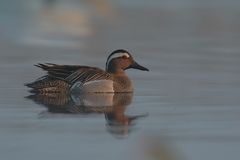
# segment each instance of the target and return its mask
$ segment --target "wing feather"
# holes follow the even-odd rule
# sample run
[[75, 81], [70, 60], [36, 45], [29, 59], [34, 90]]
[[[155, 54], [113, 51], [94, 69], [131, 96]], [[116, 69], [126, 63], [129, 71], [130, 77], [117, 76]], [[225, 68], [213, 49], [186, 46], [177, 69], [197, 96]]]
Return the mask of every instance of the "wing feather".
[[36, 66], [46, 71], [47, 71], [47, 76], [51, 77], [52, 78], [63, 80], [70, 84], [73, 84], [78, 81], [84, 83], [95, 80], [110, 79], [111, 79], [111, 75], [103, 70], [95, 67], [84, 66], [74, 65], [59, 65], [51, 63], [47, 63], [43, 64], [39, 63], [40, 64], [34, 65]]
[[90, 81], [106, 79], [110, 80], [111, 79], [111, 75], [108, 73], [100, 69], [96, 68], [87, 68], [89, 69], [83, 68], [81, 68], [79, 69], [70, 75], [66, 78], [64, 79], [71, 84], [73, 84], [78, 81], [82, 82], [83, 83], [89, 82]]

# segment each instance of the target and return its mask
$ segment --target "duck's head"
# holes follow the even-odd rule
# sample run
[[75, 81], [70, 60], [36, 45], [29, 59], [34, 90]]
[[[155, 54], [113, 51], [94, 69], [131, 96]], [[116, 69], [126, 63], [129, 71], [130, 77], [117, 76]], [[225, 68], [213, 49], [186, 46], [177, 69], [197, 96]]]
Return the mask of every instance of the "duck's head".
[[121, 49], [120, 49], [112, 52], [108, 57], [106, 64], [106, 71], [112, 73], [122, 72], [123, 71], [127, 69], [132, 68], [141, 70], [145, 71], [149, 71], [148, 69], [140, 65], [136, 62], [128, 51]]

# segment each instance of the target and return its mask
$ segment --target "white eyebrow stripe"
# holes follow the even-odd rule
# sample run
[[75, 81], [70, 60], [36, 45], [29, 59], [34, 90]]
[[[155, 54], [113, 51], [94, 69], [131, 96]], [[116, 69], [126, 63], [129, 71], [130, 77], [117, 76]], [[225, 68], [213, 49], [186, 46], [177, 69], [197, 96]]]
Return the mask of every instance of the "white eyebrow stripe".
[[108, 67], [109, 63], [112, 59], [120, 57], [125, 56], [128, 58], [131, 56], [127, 53], [117, 53], [115, 54], [114, 54], [109, 58], [107, 62], [107, 66], [106, 66], [108, 70]]

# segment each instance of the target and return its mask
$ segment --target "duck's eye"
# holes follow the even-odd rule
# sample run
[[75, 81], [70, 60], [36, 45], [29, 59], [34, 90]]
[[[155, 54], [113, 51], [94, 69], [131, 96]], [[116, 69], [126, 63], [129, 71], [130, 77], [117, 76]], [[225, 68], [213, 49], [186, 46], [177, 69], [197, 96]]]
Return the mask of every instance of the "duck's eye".
[[124, 55], [123, 54], [122, 58], [125, 59], [130, 58], [128, 56]]

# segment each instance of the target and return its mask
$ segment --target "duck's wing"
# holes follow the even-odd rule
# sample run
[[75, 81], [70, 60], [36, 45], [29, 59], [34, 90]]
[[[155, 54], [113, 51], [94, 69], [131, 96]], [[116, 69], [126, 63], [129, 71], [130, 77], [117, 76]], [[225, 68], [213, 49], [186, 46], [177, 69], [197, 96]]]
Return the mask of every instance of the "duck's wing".
[[108, 80], [112, 79], [112, 76], [108, 73], [101, 69], [92, 67], [82, 67], [80, 68], [64, 79], [68, 82], [68, 83], [73, 84], [78, 81], [82, 82], [80, 83], [85, 83], [90, 81], [101, 80]]
[[74, 65], [60, 65], [49, 63], [45, 63], [47, 64], [39, 64], [34, 66], [36, 66], [43, 69], [43, 70], [47, 71], [47, 75], [53, 78], [60, 79], [65, 81], [70, 84], [74, 84], [77, 81], [84, 83], [95, 80], [110, 79], [111, 79], [111, 75], [103, 70], [95, 67], [84, 66]]
[[40, 63], [36, 65], [35, 66], [40, 68], [46, 71], [47, 71], [47, 76], [48, 76], [55, 79], [59, 79], [63, 80], [70, 75], [80, 68], [84, 67], [83, 68], [88, 67], [86, 66], [68, 65], [59, 65], [51, 63], [42, 64]]

